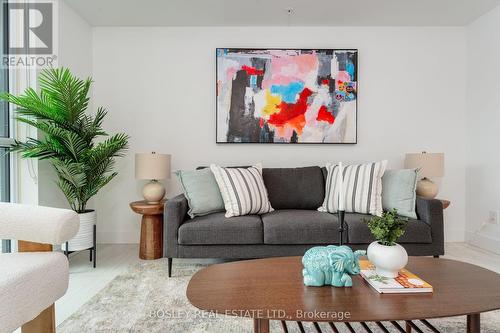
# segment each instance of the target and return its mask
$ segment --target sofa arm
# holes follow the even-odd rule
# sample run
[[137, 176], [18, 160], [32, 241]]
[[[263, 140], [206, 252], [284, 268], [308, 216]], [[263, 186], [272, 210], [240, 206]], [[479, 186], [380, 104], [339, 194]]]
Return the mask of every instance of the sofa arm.
[[180, 195], [168, 200], [165, 205], [164, 212], [164, 256], [172, 258], [177, 256], [177, 247], [178, 243], [177, 238], [178, 234], [178, 230], [181, 225], [185, 220], [187, 215], [188, 208], [188, 204], [187, 200], [183, 194]]
[[443, 206], [441, 201], [436, 199], [428, 199], [421, 197], [417, 196], [416, 203], [416, 211], [419, 219], [426, 223], [430, 225], [431, 229], [431, 234], [433, 247], [436, 249], [436, 255], [444, 254], [444, 227], [443, 210]]
[[0, 203], [0, 239], [13, 239], [48, 244], [52, 244], [59, 245], [69, 240], [78, 232], [79, 226], [79, 218], [77, 213], [71, 210], [47, 207], [7, 203]]

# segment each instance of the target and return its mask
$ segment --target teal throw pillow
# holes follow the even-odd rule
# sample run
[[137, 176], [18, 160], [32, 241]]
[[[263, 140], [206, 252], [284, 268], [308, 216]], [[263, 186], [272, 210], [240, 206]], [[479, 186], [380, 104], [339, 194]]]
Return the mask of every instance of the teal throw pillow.
[[205, 169], [189, 171], [176, 171], [175, 173], [179, 178], [184, 194], [187, 199], [189, 207], [188, 215], [192, 218], [199, 216], [207, 215], [216, 212], [224, 211], [224, 203], [218, 186], [212, 171], [208, 168]]
[[395, 208], [397, 209], [399, 215], [414, 219], [418, 218], [415, 211], [416, 203], [416, 186], [418, 178], [418, 169], [402, 169], [400, 170], [386, 170], [382, 178], [382, 206], [385, 211], [389, 211]]

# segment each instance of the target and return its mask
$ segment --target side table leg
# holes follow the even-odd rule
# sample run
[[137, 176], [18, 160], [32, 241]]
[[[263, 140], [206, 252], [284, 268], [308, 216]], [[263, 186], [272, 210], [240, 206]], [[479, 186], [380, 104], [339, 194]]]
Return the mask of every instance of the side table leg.
[[162, 257], [163, 253], [163, 220], [162, 215], [148, 215], [144, 214], [142, 218], [141, 226], [140, 249], [139, 258], [145, 260], [149, 260], [158, 259]]
[[480, 315], [478, 312], [477, 314], [473, 314], [467, 315], [467, 333], [480, 333]]
[[410, 333], [412, 332], [412, 328], [408, 321], [405, 322], [406, 326], [405, 329], [406, 333]]
[[269, 320], [267, 319], [254, 318], [254, 333], [269, 333]]

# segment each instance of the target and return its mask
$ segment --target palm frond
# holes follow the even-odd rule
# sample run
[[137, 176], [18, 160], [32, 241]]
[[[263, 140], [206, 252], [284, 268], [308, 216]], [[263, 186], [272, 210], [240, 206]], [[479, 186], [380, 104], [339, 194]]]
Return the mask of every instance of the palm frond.
[[103, 176], [99, 177], [92, 185], [90, 188], [90, 185], [87, 189], [86, 197], [89, 199], [98, 193], [98, 191], [106, 185], [114, 178], [117, 176], [117, 172], [113, 172], [113, 173]]
[[93, 148], [88, 150], [85, 155], [84, 158], [88, 161], [89, 165], [96, 165], [103, 162], [106, 159], [114, 157], [119, 157], [123, 156], [124, 150], [128, 148], [128, 141], [129, 137], [125, 134], [121, 133], [118, 133], [109, 138], [104, 141], [99, 143]]
[[7, 93], [0, 96], [1, 99], [17, 106], [16, 113], [22, 116], [32, 117], [38, 120], [42, 120], [52, 122], [62, 127], [70, 127], [65, 117], [55, 108], [51, 105], [51, 101], [47, 99], [47, 97], [42, 94], [38, 95], [33, 89], [29, 88], [25, 90], [25, 95], [19, 96], [15, 96]]
[[84, 113], [88, 106], [88, 94], [92, 81], [90, 78], [86, 80], [82, 80], [71, 74], [70, 69], [60, 68], [61, 69], [53, 68], [42, 71], [39, 77], [40, 90], [51, 98], [53, 104], [65, 112], [66, 119], [70, 122], [75, 122]]
[[61, 146], [54, 141], [49, 141], [43, 142], [32, 138], [28, 138], [26, 142], [21, 142], [16, 140], [14, 144], [9, 148], [13, 152], [19, 152], [23, 158], [40, 158], [38, 159], [56, 158], [57, 157], [62, 158], [65, 154]]
[[85, 167], [83, 164], [70, 161], [67, 161], [55, 159], [51, 162], [57, 172], [58, 176], [65, 180], [77, 188], [80, 188], [86, 185], [86, 181]]
[[65, 128], [54, 126], [49, 122], [41, 120], [32, 120], [34, 119], [18, 116], [14, 118], [19, 122], [27, 124], [36, 128], [46, 135], [49, 135], [61, 139], [73, 132], [71, 132]]
[[88, 146], [87, 142], [77, 133], [69, 133], [65, 135], [64, 135], [62, 139], [62, 141], [67, 150], [70, 152], [71, 156], [74, 161], [79, 161], [81, 155], [84, 154]]
[[78, 189], [72, 184], [65, 179], [61, 177], [60, 176], [58, 180], [56, 183], [57, 185], [61, 190], [65, 196], [71, 208], [76, 211], [77, 209], [77, 201], [78, 195], [77, 193]]

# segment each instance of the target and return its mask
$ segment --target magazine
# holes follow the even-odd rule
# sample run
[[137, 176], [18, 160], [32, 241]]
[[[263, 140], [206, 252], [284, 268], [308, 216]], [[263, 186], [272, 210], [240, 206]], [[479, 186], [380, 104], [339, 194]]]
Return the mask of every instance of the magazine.
[[405, 269], [401, 270], [396, 278], [389, 278], [383, 277], [377, 274], [373, 265], [367, 260], [360, 260], [360, 266], [361, 270], [360, 275], [376, 290], [380, 293], [424, 293], [433, 292], [433, 287], [429, 284], [414, 274]]

